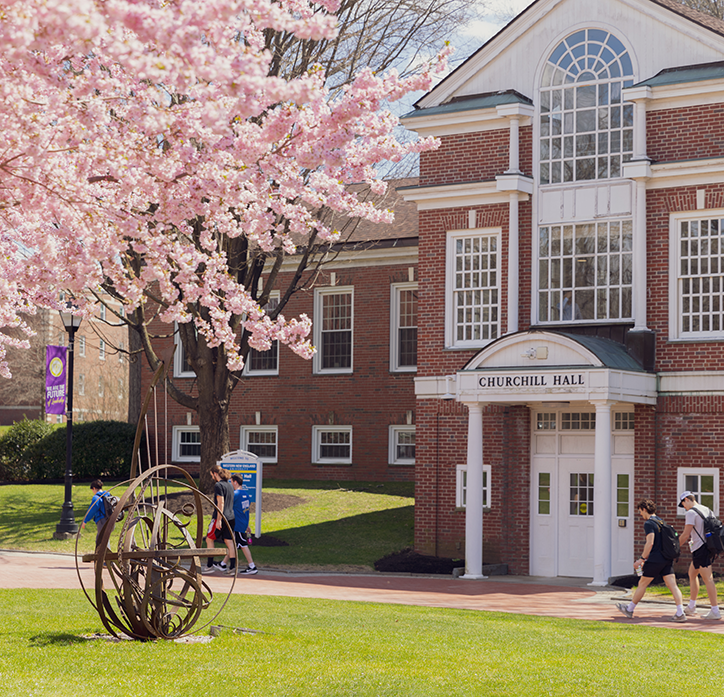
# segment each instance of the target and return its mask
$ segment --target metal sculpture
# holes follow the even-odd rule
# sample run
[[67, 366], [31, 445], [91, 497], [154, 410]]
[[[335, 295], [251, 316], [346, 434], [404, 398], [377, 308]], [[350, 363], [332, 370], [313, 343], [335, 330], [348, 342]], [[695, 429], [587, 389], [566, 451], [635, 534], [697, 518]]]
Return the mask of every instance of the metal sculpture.
[[[158, 366], [143, 403], [135, 438], [130, 480], [113, 488], [126, 487], [105, 524], [95, 553], [82, 555], [82, 562], [93, 562], [95, 571], [95, 591], [92, 598], [86, 589], [80, 571], [78, 550], [79, 532], [76, 542], [76, 566], [82, 589], [98, 613], [105, 628], [116, 638], [118, 631], [137, 640], [175, 639], [204, 628], [214, 621], [227, 602], [236, 580], [236, 571], [224, 602], [210, 620], [200, 627], [195, 626], [203, 612], [211, 605], [213, 593], [201, 576], [202, 560], [219, 553], [202, 547], [205, 538], [202, 501], [208, 501], [221, 517], [223, 525], [230, 525], [213, 501], [199, 490], [186, 470], [170, 465], [151, 467], [137, 476], [141, 438], [148, 410], [158, 382], [165, 376], [173, 360], [173, 346]], [[192, 501], [173, 513], [168, 507], [168, 486], [170, 482], [192, 493]], [[104, 587], [104, 570], [112, 584]], [[188, 530], [195, 520], [195, 533]], [[182, 478], [170, 480], [170, 475]]]
[[[203, 610], [208, 609], [214, 594], [201, 577], [202, 559], [215, 554], [214, 549], [201, 549], [204, 537], [202, 501], [212, 501], [198, 490], [186, 470], [162, 464], [149, 470], [128, 484], [104, 527], [96, 552], [82, 556], [83, 562], [93, 562], [95, 569], [95, 593], [92, 599], [82, 582], [76, 550], [76, 563], [80, 581], [86, 596], [97, 611], [106, 629], [115, 637], [118, 631], [138, 640], [175, 639], [208, 626], [221, 612], [233, 588], [233, 583], [224, 602], [212, 618], [201, 627], [194, 628]], [[167, 506], [168, 474], [182, 475], [186, 481], [173, 480], [174, 485], [183, 485], [193, 496], [193, 501], [174, 513]], [[104, 586], [104, 572], [111, 582], [109, 587]], [[195, 519], [195, 534], [190, 533], [189, 526]]]

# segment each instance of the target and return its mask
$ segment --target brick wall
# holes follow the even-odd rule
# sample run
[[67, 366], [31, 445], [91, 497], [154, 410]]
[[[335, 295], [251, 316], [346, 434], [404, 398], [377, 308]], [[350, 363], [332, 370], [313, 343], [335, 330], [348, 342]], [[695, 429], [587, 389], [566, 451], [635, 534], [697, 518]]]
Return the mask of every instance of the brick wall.
[[724, 156], [724, 104], [706, 104], [677, 109], [650, 111], [646, 114], [647, 132], [647, 154], [653, 161], [673, 161]]
[[[255, 425], [256, 412], [260, 413], [261, 425], [278, 425], [278, 465], [265, 465], [265, 477], [380, 481], [389, 480], [411, 481], [414, 476], [414, 467], [407, 465], [388, 465], [388, 425], [405, 425], [408, 411], [415, 415], [414, 373], [391, 373], [389, 357], [391, 283], [408, 282], [409, 264], [336, 269], [336, 286], [354, 286], [353, 375], [312, 375], [312, 361], [304, 360], [282, 345], [279, 352], [279, 376], [245, 376], [234, 391], [229, 412], [231, 448], [240, 448], [240, 425]], [[336, 466], [312, 464], [312, 426], [319, 424], [352, 426], [353, 464]], [[313, 318], [313, 291], [297, 293], [283, 313], [289, 318], [305, 312]], [[167, 448], [170, 457], [172, 425], [187, 425], [187, 410], [169, 399], [168, 410]], [[175, 379], [182, 389], [196, 392], [193, 379]], [[329, 275], [324, 274], [317, 285], [328, 287]], [[146, 369], [144, 376], [144, 391], [150, 381], [150, 370]], [[151, 331], [168, 332], [168, 326], [156, 326]], [[198, 424], [198, 417], [191, 411], [192, 424]], [[186, 465], [190, 471], [198, 471], [198, 465]], [[280, 281], [282, 288], [288, 279], [283, 277]], [[160, 460], [165, 456], [161, 444]]]

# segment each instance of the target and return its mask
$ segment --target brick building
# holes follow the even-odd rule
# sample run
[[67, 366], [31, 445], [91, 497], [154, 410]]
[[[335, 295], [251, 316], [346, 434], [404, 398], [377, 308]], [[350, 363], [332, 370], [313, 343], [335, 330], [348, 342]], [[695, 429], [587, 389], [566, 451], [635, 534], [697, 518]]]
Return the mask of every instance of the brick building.
[[[269, 352], [251, 352], [240, 382], [233, 392], [229, 415], [231, 447], [254, 451], [264, 461], [264, 478], [295, 478], [333, 480], [411, 481], [414, 477], [415, 449], [415, 400], [413, 380], [416, 369], [417, 327], [417, 214], [414, 206], [394, 197], [386, 203], [396, 209], [396, 221], [390, 226], [361, 223], [345, 237], [345, 242], [331, 248], [319, 274], [310, 269], [308, 289], [294, 295], [283, 313], [290, 318], [305, 313], [313, 320], [313, 344], [319, 349], [313, 360], [304, 360], [285, 347], [273, 346]], [[199, 470], [201, 434], [197, 414], [168, 399], [167, 434], [159, 433], [159, 460], [177, 463], [195, 474]], [[183, 347], [179, 341], [174, 356], [172, 379], [184, 391], [193, 394], [196, 376], [184, 358]], [[274, 287], [284, 289], [296, 266], [294, 258], [283, 268]], [[153, 334], [169, 333], [160, 322], [150, 326]], [[145, 392], [152, 373], [146, 368], [143, 379]], [[154, 444], [156, 424], [149, 420], [151, 439]], [[156, 351], [164, 351], [164, 340], [156, 341]], [[275, 303], [280, 295], [272, 291], [271, 303]]]
[[[120, 311], [120, 305], [104, 296], [106, 305], [96, 305], [92, 316], [83, 320], [75, 336], [73, 409], [75, 421], [114, 420], [127, 421], [129, 395], [128, 330], [112, 313]], [[24, 418], [33, 419], [45, 418], [60, 423], [65, 422], [65, 415], [44, 415], [45, 383], [45, 353], [47, 345], [67, 346], [68, 336], [58, 312], [39, 308], [37, 314], [28, 317], [28, 322], [36, 333], [30, 339], [30, 349], [8, 349], [8, 361], [12, 374], [11, 380], [0, 379], [0, 425], [9, 425]]]
[[404, 120], [408, 129], [441, 138], [441, 148], [421, 156], [419, 184], [401, 192], [419, 208], [419, 330], [416, 388], [416, 548], [425, 553], [466, 556], [466, 576], [480, 577], [483, 563], [506, 562], [513, 573], [590, 577], [596, 585], [628, 572], [644, 541], [634, 502], [646, 496], [658, 501], [663, 516], [683, 528], [676, 492], [689, 489], [719, 514], [724, 412], [724, 23], [669, 0], [537, 0], [424, 97]]

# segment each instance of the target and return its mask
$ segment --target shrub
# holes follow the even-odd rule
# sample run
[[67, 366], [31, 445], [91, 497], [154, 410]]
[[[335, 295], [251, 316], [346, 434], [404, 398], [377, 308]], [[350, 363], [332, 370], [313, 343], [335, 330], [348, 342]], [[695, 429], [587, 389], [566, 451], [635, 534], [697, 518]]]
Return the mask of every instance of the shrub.
[[[136, 427], [128, 423], [116, 421], [93, 421], [74, 424], [72, 446], [72, 471], [75, 478], [92, 478], [97, 477], [117, 479], [127, 479], [129, 475]], [[62, 427], [54, 431], [28, 449], [27, 456], [33, 477], [37, 479], [59, 479], [64, 477], [66, 458], [66, 428]]]
[[26, 457], [28, 449], [34, 446], [52, 433], [54, 427], [50, 424], [41, 419], [35, 420], [24, 419], [15, 423], [10, 428], [0, 439], [0, 481], [21, 481], [33, 478], [32, 468]]

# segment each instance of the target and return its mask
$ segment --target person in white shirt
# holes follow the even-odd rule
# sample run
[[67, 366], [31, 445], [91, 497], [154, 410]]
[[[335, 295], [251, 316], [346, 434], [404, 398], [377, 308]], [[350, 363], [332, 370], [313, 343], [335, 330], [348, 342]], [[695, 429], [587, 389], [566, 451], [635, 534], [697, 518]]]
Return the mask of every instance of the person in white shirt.
[[692, 560], [688, 571], [690, 582], [690, 599], [688, 605], [685, 609], [685, 614], [691, 616], [696, 614], [696, 601], [700, 587], [699, 575], [703, 581], [707, 591], [711, 609], [704, 619], [721, 620], [721, 615], [718, 605], [717, 592], [712, 570], [712, 556], [705, 542], [704, 519], [709, 516], [711, 512], [709, 508], [696, 502], [695, 496], [689, 491], [684, 491], [679, 496], [679, 507], [686, 509], [685, 527], [680, 539], [681, 547], [688, 542], [692, 553]]

